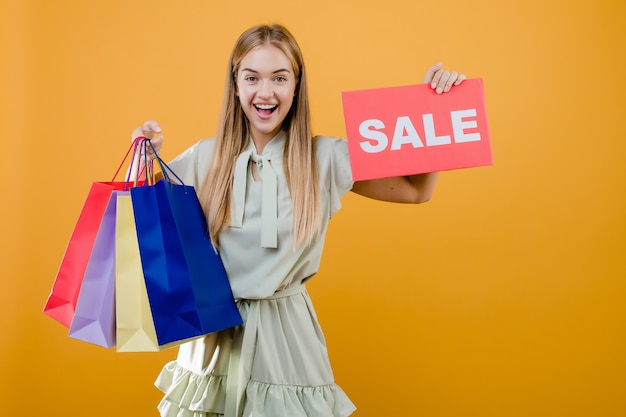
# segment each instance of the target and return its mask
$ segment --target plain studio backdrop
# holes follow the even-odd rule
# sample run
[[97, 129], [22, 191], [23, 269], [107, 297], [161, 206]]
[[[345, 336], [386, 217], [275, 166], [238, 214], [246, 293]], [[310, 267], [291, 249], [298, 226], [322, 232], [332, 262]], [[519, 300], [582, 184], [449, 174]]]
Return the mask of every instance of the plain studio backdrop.
[[385, 204], [349, 194], [331, 224], [320, 273], [308, 286], [328, 341], [336, 379], [358, 407], [355, 416], [493, 417], [626, 416], [626, 185], [626, 76], [626, 3], [622, 1], [399, 1], [314, 1], [282, 2], [185, 0], [171, 1], [2, 0], [0, 4], [1, 67], [0, 136], [5, 179], [2, 183], [1, 243], [2, 269], [0, 300], [2, 320], [1, 360], [3, 416], [36, 415], [78, 417], [155, 415], [160, 393], [151, 385], [162, 367], [176, 352], [124, 354], [68, 338], [66, 329], [41, 312], [91, 181], [110, 180], [129, 143], [132, 129], [149, 118], [160, 121], [167, 139], [162, 155], [167, 159], [215, 132], [229, 52], [239, 33], [257, 23], [282, 23], [292, 31], [302, 47], [309, 73], [314, 132], [345, 138], [341, 91], [421, 83], [426, 69], [437, 61], [484, 81], [495, 165], [442, 173], [432, 201], [420, 206]]

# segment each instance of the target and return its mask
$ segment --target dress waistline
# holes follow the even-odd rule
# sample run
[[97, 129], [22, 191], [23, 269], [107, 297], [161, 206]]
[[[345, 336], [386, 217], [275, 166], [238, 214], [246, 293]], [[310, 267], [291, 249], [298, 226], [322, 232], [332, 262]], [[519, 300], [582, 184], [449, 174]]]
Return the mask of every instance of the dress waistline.
[[280, 290], [276, 291], [275, 293], [268, 297], [257, 299], [251, 299], [243, 298], [235, 300], [238, 302], [249, 301], [247, 302], [253, 301], [257, 301], [270, 300], [284, 298], [289, 297], [300, 294], [306, 292], [306, 284], [299, 284]]
[[267, 300], [283, 298], [303, 293], [306, 291], [306, 284], [300, 284], [281, 290], [277, 291], [271, 296], [263, 299]]
[[231, 349], [227, 385], [224, 417], [241, 417], [243, 410], [243, 400], [247, 383], [250, 379], [251, 369], [251, 363], [248, 362], [252, 357], [254, 353], [254, 347], [256, 335], [258, 328], [258, 313], [260, 306], [259, 301], [280, 299], [294, 296], [306, 292], [306, 284], [299, 284], [282, 290], [277, 291], [272, 295], [268, 297], [260, 299], [238, 299], [237, 303], [247, 303], [249, 307], [248, 314], [245, 325], [235, 327], [233, 330], [233, 343]]

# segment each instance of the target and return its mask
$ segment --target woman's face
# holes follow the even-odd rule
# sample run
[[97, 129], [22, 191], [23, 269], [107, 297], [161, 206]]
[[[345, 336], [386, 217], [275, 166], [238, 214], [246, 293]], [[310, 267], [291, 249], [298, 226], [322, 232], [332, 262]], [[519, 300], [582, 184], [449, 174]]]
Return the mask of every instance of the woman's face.
[[237, 76], [237, 93], [243, 110], [248, 120], [251, 134], [256, 144], [266, 144], [280, 131], [282, 124], [292, 105], [296, 87], [296, 79], [291, 62], [285, 54], [278, 48], [269, 44], [265, 44], [250, 51], [241, 61]]

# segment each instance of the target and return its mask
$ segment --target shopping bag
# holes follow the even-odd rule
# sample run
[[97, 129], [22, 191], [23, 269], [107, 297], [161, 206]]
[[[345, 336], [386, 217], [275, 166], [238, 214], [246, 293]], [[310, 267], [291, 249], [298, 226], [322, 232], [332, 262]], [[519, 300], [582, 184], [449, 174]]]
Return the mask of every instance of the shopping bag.
[[135, 222], [130, 192], [117, 192], [115, 250], [115, 287], [116, 309], [116, 327], [117, 351], [121, 352], [160, 351], [150, 308], [139, 252]]
[[137, 151], [138, 142], [136, 140], [128, 150], [111, 182], [93, 182], [71, 236], [58, 271], [50, 294], [44, 307], [44, 313], [69, 328], [72, 322], [80, 289], [101, 221], [110, 198], [111, 194], [114, 190], [123, 190], [129, 187], [129, 180], [116, 182], [115, 179], [128, 156], [132, 150]]
[[109, 348], [115, 346], [115, 231], [117, 191], [113, 191], [110, 197], [101, 222], [86, 269], [80, 290], [73, 319], [69, 331], [69, 337]]
[[187, 185], [174, 183], [168, 173], [177, 175], [157, 156], [164, 178], [152, 186], [134, 187], [130, 192], [136, 225], [138, 242], [148, 296], [159, 343], [163, 344], [194, 337], [236, 326], [242, 323], [222, 261], [214, 249], [207, 233], [207, 224], [194, 188]]
[[[183, 184], [176, 184], [166, 179], [158, 182], [154, 187], [159, 208], [164, 207], [170, 207], [176, 227], [164, 228], [163, 238], [166, 243], [166, 253], [172, 251], [179, 250], [183, 253], [187, 268], [194, 290], [203, 333], [208, 333], [239, 325], [243, 322], [234, 298], [228, 277], [225, 268], [219, 255], [215, 250], [208, 234], [208, 228], [205, 216], [194, 188]], [[178, 265], [172, 264], [173, 268]]]

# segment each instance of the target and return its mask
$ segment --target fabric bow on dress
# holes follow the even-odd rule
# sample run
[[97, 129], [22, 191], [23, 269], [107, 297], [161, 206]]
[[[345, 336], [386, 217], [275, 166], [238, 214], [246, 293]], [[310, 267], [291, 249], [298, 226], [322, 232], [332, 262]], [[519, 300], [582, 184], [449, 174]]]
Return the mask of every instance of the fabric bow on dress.
[[233, 190], [233, 197], [234, 209], [231, 215], [231, 227], [241, 228], [243, 224], [243, 220], [248, 174], [248, 167], [250, 159], [257, 164], [262, 183], [262, 216], [261, 247], [268, 248], [277, 248], [277, 179], [276, 174], [271, 164], [272, 153], [268, 151], [259, 156], [252, 150], [245, 150], [238, 158], [235, 166]]

